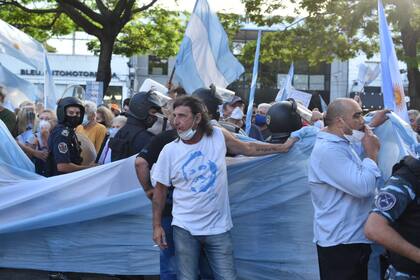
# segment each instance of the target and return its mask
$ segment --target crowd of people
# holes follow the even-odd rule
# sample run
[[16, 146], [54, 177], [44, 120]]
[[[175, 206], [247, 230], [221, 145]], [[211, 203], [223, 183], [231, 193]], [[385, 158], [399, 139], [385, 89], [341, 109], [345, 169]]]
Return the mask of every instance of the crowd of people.
[[[188, 96], [181, 87], [171, 89], [168, 94], [172, 99], [163, 99], [153, 91], [137, 93], [123, 103], [122, 111], [116, 104], [99, 106], [89, 101], [83, 102], [74, 97], [65, 97], [58, 101], [56, 113], [30, 102], [21, 103], [17, 115], [2, 106], [5, 95], [0, 91], [0, 116], [24, 152], [34, 161], [37, 173], [46, 176], [65, 174], [137, 155], [135, 162], [138, 179], [153, 207], [153, 240], [161, 249], [160, 265], [161, 279], [237, 279], [231, 234], [232, 222], [229, 205], [227, 173], [225, 157], [238, 155], [257, 156], [287, 152], [300, 137], [294, 133], [304, 126], [312, 125], [320, 128], [308, 165], [308, 178], [314, 209], [314, 239], [317, 249], [321, 279], [367, 279], [370, 244], [374, 241], [388, 249], [387, 279], [420, 279], [420, 161], [413, 157], [407, 157], [394, 167], [393, 176], [383, 184], [378, 166], [379, 141], [373, 131], [387, 120], [388, 110], [377, 111], [369, 125], [365, 123], [360, 104], [353, 99], [339, 98], [330, 103], [326, 112], [322, 113], [315, 109], [310, 120], [303, 120], [298, 112], [296, 101], [289, 100], [271, 104], [265, 103], [254, 106], [251, 129], [249, 135], [244, 132], [244, 102], [237, 96], [225, 103], [213, 87], [200, 88]], [[412, 109], [409, 114], [412, 127], [415, 132], [420, 131], [420, 112]], [[236, 135], [248, 136], [250, 141], [240, 141]], [[95, 156], [88, 156], [87, 149]]]

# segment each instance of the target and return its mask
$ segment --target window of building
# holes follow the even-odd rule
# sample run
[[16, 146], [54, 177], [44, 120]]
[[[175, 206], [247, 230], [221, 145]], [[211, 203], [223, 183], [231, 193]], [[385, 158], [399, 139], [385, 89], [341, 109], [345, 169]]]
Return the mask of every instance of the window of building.
[[160, 57], [150, 55], [149, 57], [148, 68], [148, 74], [151, 75], [168, 75], [168, 59], [164, 58], [158, 58]]

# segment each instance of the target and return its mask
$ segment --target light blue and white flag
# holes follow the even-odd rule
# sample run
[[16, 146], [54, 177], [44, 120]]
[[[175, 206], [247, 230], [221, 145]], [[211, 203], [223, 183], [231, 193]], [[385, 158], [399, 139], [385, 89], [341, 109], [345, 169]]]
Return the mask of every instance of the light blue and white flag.
[[44, 69], [44, 49], [42, 45], [37, 41], [23, 32], [16, 28], [1, 20], [0, 21], [0, 52], [11, 56], [19, 60], [32, 66], [41, 71], [45, 70]]
[[45, 54], [45, 63], [44, 84], [44, 106], [49, 109], [55, 110], [56, 108], [56, 100], [57, 102], [56, 93], [56, 89], [53, 81], [51, 68], [50, 67], [46, 53]]
[[246, 134], [249, 135], [251, 127], [251, 122], [253, 110], [253, 105], [254, 101], [255, 91], [258, 75], [258, 71], [259, 59], [260, 52], [261, 34], [261, 30], [259, 30], [258, 33], [255, 55], [254, 60], [253, 73], [251, 85], [249, 98], [248, 107], [246, 118]]
[[289, 96], [290, 93], [292, 89], [292, 84], [294, 73], [294, 63], [292, 63], [289, 69], [289, 71], [285, 81], [282, 86], [277, 95], [275, 101], [277, 102], [286, 100]]
[[42, 94], [36, 86], [29, 82], [19, 77], [10, 71], [0, 63], [0, 84], [5, 90], [5, 103], [11, 104], [12, 109], [18, 108], [21, 103], [25, 101], [42, 101]]
[[380, 41], [381, 63], [382, 85], [382, 89], [384, 101], [384, 107], [392, 110], [403, 119], [408, 122], [408, 116], [403, 85], [399, 69], [398, 62], [394, 46], [388, 25], [386, 19], [383, 6], [381, 0], [378, 0], [378, 11], [379, 21]]
[[327, 105], [322, 96], [323, 95], [319, 95], [320, 99], [321, 107], [323, 113], [327, 112], [328, 105]]
[[195, 90], [202, 87], [209, 87], [212, 83], [218, 87], [224, 88], [232, 82], [236, 80], [244, 72], [244, 68], [234, 56], [229, 49], [228, 38], [216, 14], [210, 8], [207, 0], [197, 0], [177, 56], [175, 65], [176, 69], [175, 71], [178, 81], [190, 95]]

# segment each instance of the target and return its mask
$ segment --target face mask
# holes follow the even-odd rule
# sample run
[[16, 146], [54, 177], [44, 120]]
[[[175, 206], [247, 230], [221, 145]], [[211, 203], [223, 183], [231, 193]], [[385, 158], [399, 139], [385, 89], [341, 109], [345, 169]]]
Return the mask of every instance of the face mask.
[[86, 115], [85, 114], [82, 122], [83, 127], [84, 126], [88, 125], [89, 121]]
[[119, 130], [119, 128], [109, 128], [108, 133], [109, 131], [109, 137], [111, 138], [115, 137], [116, 134]]
[[361, 142], [361, 141], [365, 134], [364, 132], [356, 130], [352, 130], [352, 135], [344, 135], [344, 136], [349, 142], [354, 143]]
[[191, 140], [194, 136], [196, 132], [197, 131], [191, 127], [195, 127], [194, 126], [195, 122], [195, 119], [192, 126], [187, 130], [182, 132], [177, 131], [178, 135], [182, 140], [186, 141]]
[[313, 126], [314, 126], [320, 129], [324, 128], [324, 122], [321, 120], [319, 120], [315, 122], [314, 121]]
[[80, 117], [78, 116], [66, 116], [66, 123], [70, 128], [74, 128], [78, 126], [80, 123]]
[[266, 125], [266, 116], [264, 115], [256, 114], [255, 117], [255, 124], [258, 126], [262, 126]]
[[31, 111], [29, 111], [26, 113], [28, 122], [35, 120], [35, 113]]
[[152, 127], [155, 122], [157, 121], [158, 117], [153, 115], [148, 115], [148, 116], [145, 121], [145, 125], [147, 129], [148, 128]]
[[44, 120], [40, 120], [39, 125], [39, 129], [42, 130], [49, 130], [51, 128], [51, 124], [48, 121]]

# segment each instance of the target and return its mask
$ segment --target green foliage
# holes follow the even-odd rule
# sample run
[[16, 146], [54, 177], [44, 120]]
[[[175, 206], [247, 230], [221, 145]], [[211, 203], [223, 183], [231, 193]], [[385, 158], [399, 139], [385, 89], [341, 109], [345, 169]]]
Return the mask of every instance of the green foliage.
[[[312, 65], [322, 62], [330, 62], [336, 57], [346, 60], [357, 55], [359, 50], [363, 51], [370, 57], [379, 50], [378, 45], [377, 0], [360, 0], [356, 1], [340, 0], [292, 0], [288, 2], [299, 3], [298, 18], [305, 18], [302, 22], [284, 31], [266, 33], [262, 41], [261, 62], [268, 62], [278, 59], [288, 62], [293, 60], [306, 59]], [[420, 0], [383, 0], [385, 6], [387, 4], [387, 18], [394, 30], [394, 39], [400, 59], [409, 60], [402, 49], [402, 40], [399, 34], [403, 28], [411, 27], [412, 36], [420, 37]], [[245, 5], [249, 18], [261, 25], [271, 25], [277, 23], [286, 23], [286, 17], [274, 16], [267, 16], [283, 8], [286, 2], [281, 0], [241, 0]], [[250, 42], [243, 50], [242, 59], [248, 63], [253, 59], [255, 48], [255, 42]]]
[[[123, 28], [117, 38], [114, 47], [114, 53], [129, 56], [137, 54], [144, 54], [148, 53], [156, 55], [160, 57], [167, 57], [175, 55], [177, 52], [185, 30], [185, 24], [180, 17], [180, 13], [169, 11], [159, 8], [155, 8], [143, 13], [138, 16]], [[95, 52], [99, 52], [100, 46], [98, 39], [88, 43], [89, 49]]]

